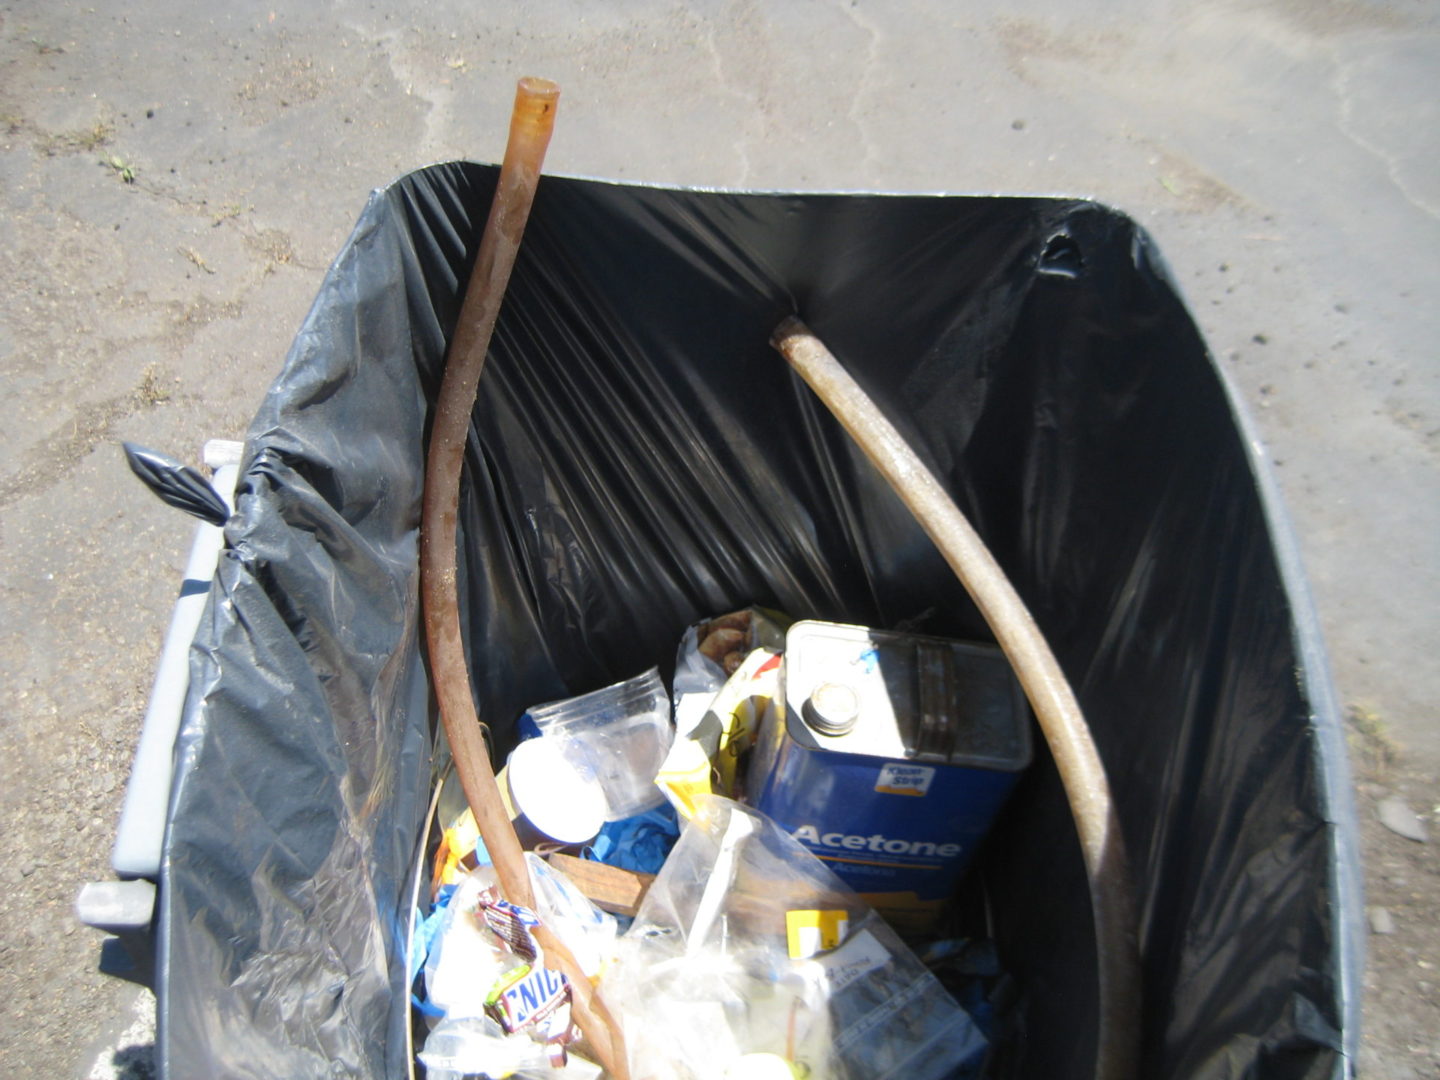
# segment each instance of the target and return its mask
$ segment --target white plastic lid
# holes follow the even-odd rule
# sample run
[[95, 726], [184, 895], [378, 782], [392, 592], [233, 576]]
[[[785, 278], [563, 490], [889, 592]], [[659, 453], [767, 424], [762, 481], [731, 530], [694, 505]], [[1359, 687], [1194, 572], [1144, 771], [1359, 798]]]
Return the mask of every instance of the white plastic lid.
[[521, 742], [509, 755], [506, 772], [511, 796], [516, 811], [524, 815], [536, 829], [562, 843], [577, 844], [590, 840], [598, 833], [606, 818], [608, 807], [603, 790], [594, 775], [585, 775], [565, 758], [560, 741], [542, 736]]

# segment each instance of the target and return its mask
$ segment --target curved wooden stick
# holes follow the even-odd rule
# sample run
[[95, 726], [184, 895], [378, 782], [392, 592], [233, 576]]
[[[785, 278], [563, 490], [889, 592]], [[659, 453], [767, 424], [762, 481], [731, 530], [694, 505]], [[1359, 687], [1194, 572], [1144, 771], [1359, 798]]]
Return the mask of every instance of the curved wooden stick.
[[[491, 207], [449, 350], [430, 439], [423, 499], [420, 560], [422, 603], [431, 670], [442, 720], [461, 784], [495, 869], [502, 892], [512, 902], [533, 909], [535, 904], [524, 853], [501, 798], [474, 701], [460, 623], [457, 589], [457, 548], [459, 484], [478, 383], [533, 200], [553, 126], [560, 88], [548, 80], [524, 77], [518, 84], [506, 150]], [[610, 1076], [628, 1078], [621, 1032], [569, 950], [543, 923], [534, 934], [542, 949], [571, 983], [574, 1019]]]
[[825, 346], [798, 318], [787, 318], [770, 339], [854, 439], [908, 507], [976, 603], [1006, 655], [1030, 701], [1057, 766], [1074, 817], [1085, 860], [1094, 919], [1099, 971], [1100, 1026], [1095, 1076], [1101, 1080], [1128, 1080], [1137, 1073], [1141, 983], [1133, 889], [1124, 841], [1105, 772], [1089, 728], [1066, 677], [1027, 608], [979, 536], [931, 471]]

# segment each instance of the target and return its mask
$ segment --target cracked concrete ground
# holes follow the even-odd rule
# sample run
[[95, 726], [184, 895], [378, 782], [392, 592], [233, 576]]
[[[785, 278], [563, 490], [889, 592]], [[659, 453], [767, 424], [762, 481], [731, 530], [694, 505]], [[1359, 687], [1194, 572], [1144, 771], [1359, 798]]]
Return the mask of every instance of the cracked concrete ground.
[[109, 1071], [144, 1076], [144, 1054], [114, 1037], [134, 1021], [134, 991], [94, 973], [97, 940], [69, 915], [78, 885], [104, 876], [133, 741], [189, 539], [189, 526], [130, 479], [116, 445], [128, 438], [193, 461], [206, 437], [240, 437], [369, 190], [431, 160], [498, 157], [515, 77], [530, 72], [559, 80], [565, 91], [549, 166], [557, 172], [721, 188], [1082, 193], [1123, 208], [1153, 232], [1265, 447], [1297, 531], [1343, 702], [1356, 707], [1357, 769], [1371, 903], [1393, 915], [1394, 932], [1372, 939], [1363, 1075], [1396, 1078], [1440, 1073], [1440, 875], [1433, 847], [1398, 838], [1370, 820], [1376, 799], [1397, 792], [1429, 821], [1440, 803], [1435, 542], [1440, 532], [1439, 173], [1440, 12], [1420, 0], [1180, 0], [1081, 5], [1019, 0], [999, 9], [911, 0], [640, 1], [604, 6], [554, 0], [483, 5], [437, 0], [405, 15], [359, 0], [287, 5], [52, 5], [0, 2], [0, 456], [0, 809], [4, 826], [0, 934], [0, 1068], [11, 1075], [89, 1074], [98, 1053]]

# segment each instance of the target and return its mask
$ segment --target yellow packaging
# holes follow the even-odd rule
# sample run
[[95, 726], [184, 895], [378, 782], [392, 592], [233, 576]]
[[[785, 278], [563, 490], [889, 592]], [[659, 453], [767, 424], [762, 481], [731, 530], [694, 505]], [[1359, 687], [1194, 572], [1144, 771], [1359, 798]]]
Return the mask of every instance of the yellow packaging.
[[677, 732], [669, 752], [655, 780], [684, 819], [692, 818], [696, 797], [713, 793], [731, 796], [735, 790], [738, 758], [754, 744], [759, 724], [779, 690], [780, 654], [764, 648], [752, 651], [702, 712], [681, 709], [677, 714]]
[[827, 952], [838, 947], [845, 939], [848, 929], [848, 913], [842, 909], [829, 910], [791, 910], [786, 912], [787, 945], [789, 957], [796, 960], [808, 959], [822, 952]]

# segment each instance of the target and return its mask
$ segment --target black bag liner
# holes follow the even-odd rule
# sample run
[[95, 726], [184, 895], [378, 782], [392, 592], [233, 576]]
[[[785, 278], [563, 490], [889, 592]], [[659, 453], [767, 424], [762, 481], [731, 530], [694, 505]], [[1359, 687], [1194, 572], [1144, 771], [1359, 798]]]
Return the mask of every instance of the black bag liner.
[[[478, 703], [503, 752], [524, 706], [613, 682], [669, 658], [686, 623], [754, 602], [810, 617], [984, 639], [985, 624], [910, 516], [766, 340], [781, 317], [798, 311], [931, 462], [1031, 606], [1080, 696], [1109, 771], [1138, 881], [1145, 982], [1143, 1077], [1344, 1077], [1355, 1043], [1362, 933], [1354, 822], [1341, 734], [1302, 577], [1225, 385], [1148, 236], [1123, 214], [1089, 202], [1051, 198], [760, 194], [670, 190], [545, 177], [496, 333], [474, 417], [462, 494], [461, 586]], [[159, 914], [159, 1063], [168, 1077], [401, 1077], [406, 1072], [408, 884], [438, 755], [418, 614], [417, 540], [428, 413], [497, 172], [493, 167], [450, 163], [413, 173], [373, 196], [330, 272], [250, 432], [236, 511], [196, 646], [166, 844]], [[1043, 749], [988, 846], [983, 869], [996, 896], [1002, 958], [1021, 986], [1022, 1047], [1007, 1076], [1087, 1077], [1095, 1043], [1094, 949], [1079, 853], [1055, 773]]]

